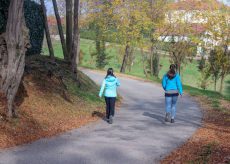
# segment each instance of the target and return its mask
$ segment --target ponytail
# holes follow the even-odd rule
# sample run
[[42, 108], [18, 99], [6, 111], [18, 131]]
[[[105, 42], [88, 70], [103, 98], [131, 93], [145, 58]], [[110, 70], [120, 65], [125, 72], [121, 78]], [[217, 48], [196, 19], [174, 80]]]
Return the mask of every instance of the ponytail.
[[168, 70], [167, 76], [170, 80], [174, 78], [176, 74], [176, 65], [175, 64], [171, 64], [170, 67], [169, 72]]
[[116, 77], [114, 74], [113, 68], [109, 68], [107, 71], [107, 74], [105, 78], [108, 78], [106, 77], [110, 76]]

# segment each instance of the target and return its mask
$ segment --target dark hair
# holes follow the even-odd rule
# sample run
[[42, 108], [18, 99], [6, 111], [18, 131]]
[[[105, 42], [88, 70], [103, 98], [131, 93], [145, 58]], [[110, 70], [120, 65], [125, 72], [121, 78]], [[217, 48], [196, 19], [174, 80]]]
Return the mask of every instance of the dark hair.
[[170, 69], [174, 69], [176, 72], [177, 66], [175, 64], [171, 64], [170, 67]]
[[108, 68], [106, 77], [105, 78], [109, 77], [107, 76], [112, 76], [116, 77], [114, 74], [113, 68]]
[[176, 65], [175, 64], [171, 64], [168, 72], [167, 75], [170, 80], [174, 78], [176, 73]]

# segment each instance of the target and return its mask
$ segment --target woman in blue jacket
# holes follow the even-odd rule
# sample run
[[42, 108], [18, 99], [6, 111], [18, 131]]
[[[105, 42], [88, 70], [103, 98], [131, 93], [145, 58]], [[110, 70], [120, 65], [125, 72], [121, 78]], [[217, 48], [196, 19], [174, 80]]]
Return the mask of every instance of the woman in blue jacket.
[[107, 70], [107, 74], [101, 86], [100, 93], [99, 91], [99, 95], [101, 98], [104, 92], [104, 94], [106, 105], [106, 117], [109, 123], [111, 124], [113, 123], [113, 119], [115, 111], [115, 103], [117, 95], [117, 87], [120, 86], [120, 83], [117, 77], [114, 75], [112, 67]]
[[168, 122], [169, 122], [170, 116], [171, 114], [171, 123], [174, 123], [174, 121], [176, 113], [176, 105], [179, 94], [182, 96], [183, 92], [182, 85], [179, 74], [176, 71], [176, 66], [175, 64], [171, 64], [170, 67], [170, 71], [169, 69], [168, 73], [163, 76], [162, 85], [163, 89], [165, 90], [165, 94], [166, 112], [165, 121]]

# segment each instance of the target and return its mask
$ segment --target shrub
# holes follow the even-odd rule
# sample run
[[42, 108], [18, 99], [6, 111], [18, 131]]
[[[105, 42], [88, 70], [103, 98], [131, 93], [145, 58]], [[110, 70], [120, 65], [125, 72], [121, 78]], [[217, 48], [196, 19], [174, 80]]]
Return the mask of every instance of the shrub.
[[[31, 48], [29, 48], [26, 54], [27, 55], [31, 55], [40, 54], [42, 49], [42, 45], [44, 36], [44, 21], [43, 14], [41, 6], [37, 3], [33, 1], [29, 0], [25, 0], [24, 5], [24, 12], [26, 24], [29, 30]], [[4, 32], [5, 32], [6, 28], [8, 12], [8, 10], [10, 2], [9, 0], [0, 0], [0, 34]]]
[[204, 57], [205, 56], [202, 56], [200, 61], [199, 62], [198, 68], [200, 72], [201, 71], [205, 68], [206, 60]]
[[9, 4], [9, 0], [0, 0], [0, 33], [1, 35], [4, 31], [5, 33], [6, 27], [6, 22], [7, 24], [6, 20], [7, 22], [8, 12]]

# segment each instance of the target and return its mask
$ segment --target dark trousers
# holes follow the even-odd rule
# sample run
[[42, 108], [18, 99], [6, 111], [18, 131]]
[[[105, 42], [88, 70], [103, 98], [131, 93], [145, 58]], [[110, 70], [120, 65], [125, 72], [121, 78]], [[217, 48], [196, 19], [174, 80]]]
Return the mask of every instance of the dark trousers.
[[114, 116], [115, 112], [115, 105], [116, 97], [105, 97], [106, 107], [106, 118], [109, 118], [110, 115]]

